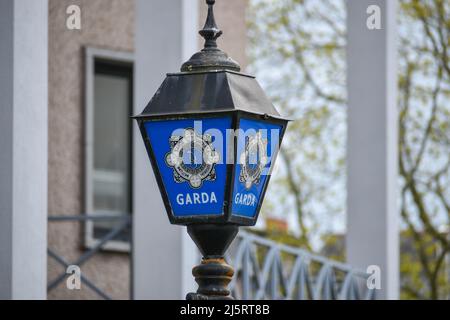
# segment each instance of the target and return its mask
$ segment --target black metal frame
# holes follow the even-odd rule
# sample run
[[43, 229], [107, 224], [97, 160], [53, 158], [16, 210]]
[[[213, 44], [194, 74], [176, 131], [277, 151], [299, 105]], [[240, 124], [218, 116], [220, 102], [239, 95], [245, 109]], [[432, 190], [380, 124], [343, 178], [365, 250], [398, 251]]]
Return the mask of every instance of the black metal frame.
[[214, 214], [194, 215], [178, 217], [175, 216], [171, 206], [168, 194], [158, 167], [154, 151], [144, 126], [146, 122], [154, 121], [173, 120], [195, 119], [199, 118], [203, 119], [214, 118], [231, 117], [231, 129], [235, 130], [239, 129], [240, 121], [242, 118], [254, 120], [263, 120], [269, 123], [280, 125], [282, 129], [279, 138], [279, 145], [280, 147], [287, 125], [287, 120], [266, 115], [256, 114], [239, 110], [233, 111], [223, 111], [203, 113], [187, 114], [174, 114], [147, 116], [136, 116], [140, 130], [155, 176], [169, 219], [172, 224], [186, 225], [198, 223], [202, 223], [209, 224], [213, 223], [222, 224], [230, 223], [245, 226], [252, 226], [256, 224], [259, 214], [269, 182], [278, 151], [272, 160], [271, 165], [254, 217], [247, 217], [231, 213], [232, 204], [233, 190], [237, 161], [237, 144], [239, 137], [235, 135], [234, 138], [233, 150], [234, 164], [227, 164], [226, 172], [227, 176], [225, 187], [225, 191], [223, 209], [221, 215]]

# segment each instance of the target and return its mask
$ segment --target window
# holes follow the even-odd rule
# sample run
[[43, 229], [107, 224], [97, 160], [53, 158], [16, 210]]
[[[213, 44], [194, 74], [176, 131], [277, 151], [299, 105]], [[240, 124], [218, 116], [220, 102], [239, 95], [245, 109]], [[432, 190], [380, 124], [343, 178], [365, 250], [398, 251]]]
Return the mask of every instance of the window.
[[[103, 218], [130, 215], [132, 211], [132, 186], [131, 161], [132, 131], [130, 115], [132, 114], [133, 78], [133, 63], [132, 54], [90, 48], [86, 50], [86, 124], [85, 163], [85, 210], [87, 215], [103, 216], [101, 220], [91, 221], [86, 222], [85, 242], [88, 247], [93, 246], [101, 238], [122, 222], [122, 220]], [[105, 245], [105, 249], [129, 251], [129, 243], [131, 236], [131, 230], [124, 230], [112, 241]]]

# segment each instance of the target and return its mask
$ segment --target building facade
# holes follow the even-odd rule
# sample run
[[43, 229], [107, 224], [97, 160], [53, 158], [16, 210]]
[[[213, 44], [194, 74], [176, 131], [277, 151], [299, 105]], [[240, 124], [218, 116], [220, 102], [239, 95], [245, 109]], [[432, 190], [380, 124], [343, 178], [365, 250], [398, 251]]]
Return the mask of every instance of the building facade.
[[[101, 298], [124, 299], [180, 299], [196, 288], [190, 270], [199, 260], [198, 252], [183, 228], [169, 224], [148, 158], [136, 127], [128, 117], [142, 111], [168, 72], [175, 72], [201, 45], [197, 32], [203, 24], [206, 12], [203, 0], [0, 0], [0, 140], [0, 275], [0, 299], [92, 299]], [[370, 0], [348, 0], [347, 5], [347, 71], [349, 100], [348, 119], [348, 176], [347, 257], [351, 264], [362, 269], [372, 264], [380, 265], [383, 274], [380, 298], [398, 298], [398, 209], [395, 204], [397, 167], [395, 20], [396, 1]], [[218, 0], [215, 9], [217, 21], [224, 34], [218, 44], [246, 69], [246, 16], [247, 0]], [[367, 7], [375, 2], [386, 20], [382, 29], [373, 32], [365, 27]], [[72, 275], [81, 275], [81, 289], [73, 279]], [[258, 240], [266, 246], [267, 240]]]

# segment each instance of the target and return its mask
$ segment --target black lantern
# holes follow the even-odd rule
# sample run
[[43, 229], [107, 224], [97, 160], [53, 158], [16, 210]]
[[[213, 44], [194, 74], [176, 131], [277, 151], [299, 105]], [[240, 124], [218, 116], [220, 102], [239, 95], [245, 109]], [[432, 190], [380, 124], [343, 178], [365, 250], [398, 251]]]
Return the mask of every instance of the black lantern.
[[253, 226], [256, 222], [274, 163], [288, 120], [282, 118], [253, 77], [239, 72], [241, 67], [217, 47], [216, 40], [222, 33], [217, 27], [214, 19], [213, 8], [215, 1], [207, 0], [208, 8], [207, 20], [203, 29], [198, 33], [206, 39], [204, 48], [183, 65], [180, 73], [170, 73], [141, 114], [136, 117], [159, 187], [169, 219], [172, 224], [186, 225], [189, 233], [203, 255], [202, 264], [194, 268], [193, 273], [199, 285], [198, 293], [188, 295], [190, 299], [216, 299], [231, 298], [226, 286], [233, 276], [233, 269], [224, 262], [223, 255], [238, 232], [238, 226]]

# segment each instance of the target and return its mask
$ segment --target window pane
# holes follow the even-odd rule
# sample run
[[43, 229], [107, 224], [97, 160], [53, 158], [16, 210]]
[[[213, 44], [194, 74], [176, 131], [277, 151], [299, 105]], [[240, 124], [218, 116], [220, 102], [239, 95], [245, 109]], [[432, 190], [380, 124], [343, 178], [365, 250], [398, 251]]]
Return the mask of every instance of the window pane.
[[128, 78], [111, 75], [101, 74], [96, 74], [94, 82], [95, 89], [94, 104], [94, 157], [93, 180], [94, 200], [93, 202], [95, 211], [104, 211], [108, 213], [125, 213], [130, 211], [129, 187], [130, 183], [130, 153], [129, 106], [130, 86]]
[[[93, 81], [94, 105], [90, 120], [88, 124], [92, 125], [93, 143], [89, 151], [92, 157], [87, 178], [93, 192], [88, 195], [91, 204], [88, 209], [88, 214], [114, 215], [118, 216], [131, 213], [131, 122], [130, 118], [132, 107], [132, 65], [119, 64], [102, 60], [95, 60], [95, 72]], [[101, 238], [113, 228], [123, 222], [118, 220], [103, 220], [94, 222], [92, 231], [87, 231], [96, 239]], [[116, 237], [114, 241], [128, 241], [131, 237], [131, 232], [129, 228]]]

